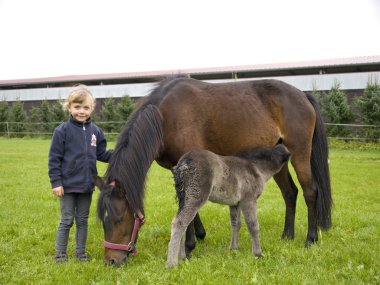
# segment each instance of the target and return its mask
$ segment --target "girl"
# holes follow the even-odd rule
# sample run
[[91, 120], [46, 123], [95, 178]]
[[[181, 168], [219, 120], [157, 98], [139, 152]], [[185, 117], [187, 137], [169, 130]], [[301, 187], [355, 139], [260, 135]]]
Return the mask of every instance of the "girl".
[[90, 116], [94, 109], [95, 105], [95, 99], [89, 90], [83, 85], [79, 85], [70, 93], [65, 105], [70, 115], [69, 120], [63, 123], [54, 130], [49, 153], [49, 175], [53, 194], [60, 198], [60, 214], [61, 216], [56, 238], [56, 254], [54, 258], [56, 262], [63, 262], [67, 261], [67, 249], [69, 233], [74, 221], [76, 225], [76, 246], [75, 257], [81, 261], [86, 261], [90, 260], [90, 256], [86, 253], [86, 249], [88, 226], [88, 219], [92, 196], [94, 189], [94, 178], [97, 174], [96, 161], [108, 162], [113, 152], [106, 149], [107, 143], [102, 130], [92, 122]]

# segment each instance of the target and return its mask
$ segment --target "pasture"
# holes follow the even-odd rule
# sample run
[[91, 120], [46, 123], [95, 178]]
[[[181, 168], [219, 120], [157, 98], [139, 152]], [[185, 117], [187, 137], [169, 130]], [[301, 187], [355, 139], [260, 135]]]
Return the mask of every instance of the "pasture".
[[[308, 249], [304, 248], [307, 221], [306, 207], [300, 190], [297, 205], [295, 240], [281, 240], [285, 206], [279, 190], [273, 180], [269, 181], [262, 196], [258, 201], [258, 217], [260, 225], [260, 237], [264, 258], [259, 260], [251, 254], [251, 239], [244, 223], [240, 232], [239, 251], [228, 250], [230, 240], [229, 207], [210, 203], [203, 207], [200, 213], [207, 232], [205, 241], [198, 243], [190, 261], [181, 262], [177, 268], [165, 269], [171, 222], [177, 210], [172, 174], [153, 163], [148, 176], [145, 204], [146, 224], [141, 228], [137, 248], [140, 254], [130, 258], [128, 264], [120, 267], [105, 266], [102, 259], [104, 250], [102, 246], [103, 230], [95, 215], [98, 190], [94, 194], [89, 224], [88, 250], [94, 259], [89, 263], [81, 263], [73, 259], [75, 227], [72, 228], [69, 243], [69, 263], [57, 264], [53, 261], [55, 237], [59, 218], [59, 200], [51, 194], [47, 170], [47, 158], [50, 139], [12, 139], [0, 138], [0, 284], [380, 284], [380, 263], [378, 257], [380, 250], [380, 191], [380, 151], [378, 145], [367, 149], [336, 147], [330, 149], [330, 167], [334, 202], [333, 213], [333, 225], [330, 231], [322, 233], [317, 244]], [[105, 171], [106, 165], [99, 162], [98, 169], [101, 176]], [[108, 145], [113, 148], [114, 143]]]

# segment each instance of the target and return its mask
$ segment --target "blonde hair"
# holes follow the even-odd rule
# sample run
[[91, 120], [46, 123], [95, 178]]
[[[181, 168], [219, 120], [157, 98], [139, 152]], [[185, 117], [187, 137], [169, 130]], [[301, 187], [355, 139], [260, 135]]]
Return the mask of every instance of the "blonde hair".
[[64, 108], [68, 110], [73, 103], [79, 103], [81, 104], [87, 101], [89, 101], [92, 110], [96, 109], [95, 108], [95, 98], [87, 87], [86, 85], [80, 84], [75, 87], [69, 94], [67, 99], [64, 104]]

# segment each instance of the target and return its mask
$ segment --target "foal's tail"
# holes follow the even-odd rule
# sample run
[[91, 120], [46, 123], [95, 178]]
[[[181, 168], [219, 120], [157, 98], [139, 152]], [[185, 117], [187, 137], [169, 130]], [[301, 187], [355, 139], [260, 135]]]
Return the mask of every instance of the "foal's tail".
[[332, 200], [328, 159], [328, 146], [327, 137], [320, 110], [316, 99], [310, 95], [306, 96], [314, 108], [316, 113], [316, 122], [313, 137], [311, 159], [311, 166], [312, 174], [317, 186], [317, 203], [316, 207], [317, 213], [317, 222], [319, 227], [324, 230], [328, 230], [331, 226], [331, 210], [333, 202]]

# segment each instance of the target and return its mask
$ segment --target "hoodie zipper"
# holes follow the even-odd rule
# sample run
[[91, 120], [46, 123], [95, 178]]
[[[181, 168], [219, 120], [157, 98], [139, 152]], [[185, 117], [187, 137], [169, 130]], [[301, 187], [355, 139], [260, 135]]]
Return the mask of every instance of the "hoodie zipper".
[[85, 161], [86, 171], [87, 169], [86, 174], [86, 179], [85, 177], [86, 185], [90, 184], [87, 182], [89, 182], [88, 179], [89, 181], [88, 174], [88, 152], [87, 139], [85, 123], [83, 123], [84, 140], [85, 152]]

